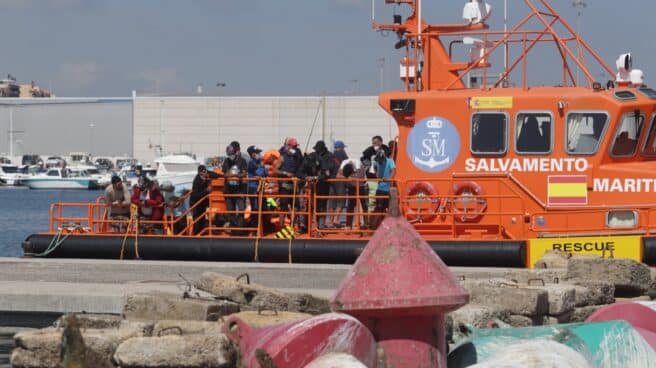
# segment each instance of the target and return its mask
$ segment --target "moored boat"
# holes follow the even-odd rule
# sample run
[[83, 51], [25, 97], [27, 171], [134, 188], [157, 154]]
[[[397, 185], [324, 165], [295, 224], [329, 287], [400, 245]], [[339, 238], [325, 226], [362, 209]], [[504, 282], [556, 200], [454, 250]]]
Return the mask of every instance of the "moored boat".
[[201, 163], [190, 155], [178, 154], [176, 155], [169, 155], [160, 157], [155, 160], [157, 171], [155, 179], [162, 183], [166, 181], [170, 182], [176, 187], [184, 187], [190, 189], [194, 178], [197, 173], [197, 168]]
[[97, 189], [98, 185], [97, 181], [89, 176], [85, 171], [74, 171], [70, 169], [53, 167], [49, 169], [44, 173], [28, 177], [21, 180], [22, 184], [32, 189]]
[[[366, 179], [369, 185], [386, 181], [398, 189], [401, 212], [449, 265], [530, 266], [548, 250], [636, 259], [648, 263], [656, 263], [656, 182], [652, 175], [656, 158], [656, 91], [645, 85], [642, 71], [634, 68], [632, 54], [620, 55], [613, 70], [599, 56], [545, 0], [526, 0], [526, 17], [508, 31], [489, 31], [490, 9], [479, 2], [467, 3], [463, 24], [430, 24], [421, 18], [420, 0], [385, 0], [387, 4], [410, 7], [407, 18], [397, 13], [390, 24], [373, 24], [376, 29], [398, 35], [397, 47], [405, 52], [399, 67], [402, 90], [382, 93], [378, 104], [396, 120], [400, 134], [388, 158], [396, 161], [395, 177]], [[364, 207], [352, 213], [357, 219], [350, 228], [322, 228], [320, 219], [337, 214], [319, 209], [325, 199], [367, 202], [386, 198], [385, 193], [373, 195], [358, 191], [339, 197], [318, 194], [316, 183], [290, 186], [292, 193], [275, 192], [288, 178], [268, 177], [259, 181], [257, 194], [224, 194], [223, 179], [216, 179], [200, 216], [191, 216], [195, 207], [160, 221], [138, 221], [154, 231], [144, 230], [127, 221], [129, 235], [140, 239], [125, 243], [125, 233], [112, 233], [105, 203], [83, 204], [93, 216], [69, 230], [72, 218], [52, 215], [51, 228], [47, 233], [33, 235], [24, 242], [25, 253], [55, 256], [104, 257], [118, 256], [116, 249], [123, 248], [149, 259], [265, 260], [312, 262], [353, 262], [374, 230], [370, 227], [385, 211], [371, 212]], [[552, 82], [528, 86], [529, 55], [537, 45], [553, 45], [554, 55], [562, 56]], [[229, 209], [226, 203], [237, 197], [257, 198], [260, 209]], [[508, 60], [500, 74], [491, 72], [491, 61], [501, 52]], [[586, 61], [595, 62], [594, 70], [604, 70], [606, 80], [598, 80]], [[280, 209], [280, 199], [292, 199], [292, 207]], [[575, 67], [585, 80], [581, 85], [574, 76]]]

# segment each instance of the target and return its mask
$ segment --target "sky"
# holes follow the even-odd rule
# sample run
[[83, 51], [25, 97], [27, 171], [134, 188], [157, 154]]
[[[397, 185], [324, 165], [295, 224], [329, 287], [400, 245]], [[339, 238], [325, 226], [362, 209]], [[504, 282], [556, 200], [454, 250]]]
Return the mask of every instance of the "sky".
[[[394, 49], [395, 36], [372, 31], [372, 0], [36, 0], [0, 0], [2, 56], [0, 60], [0, 76], [10, 73], [24, 83], [32, 81], [52, 89], [57, 96], [130, 96], [134, 89], [138, 94], [161, 95], [196, 95], [200, 84], [204, 95], [245, 96], [272, 95], [294, 95], [342, 94], [376, 95], [382, 89], [399, 89], [399, 52]], [[647, 82], [656, 77], [656, 58], [652, 40], [656, 32], [656, 3], [642, 0], [588, 0], [581, 21], [582, 35], [613, 69], [617, 55], [629, 51], [633, 52], [635, 67], [644, 69]], [[424, 18], [431, 23], [460, 23], [464, 0], [422, 0]], [[540, 51], [528, 73], [538, 83], [551, 83], [542, 79], [546, 70], [554, 66], [553, 52]], [[577, 13], [570, 0], [551, 0], [552, 4], [572, 26], [576, 25]], [[375, 0], [377, 22], [389, 22], [394, 7]], [[501, 27], [503, 20], [503, 0], [489, 0], [494, 9], [490, 24]], [[524, 1], [508, 0], [510, 4], [510, 22], [518, 21]], [[601, 68], [593, 67], [592, 74], [599, 74]], [[381, 68], [380, 58], [386, 58]]]

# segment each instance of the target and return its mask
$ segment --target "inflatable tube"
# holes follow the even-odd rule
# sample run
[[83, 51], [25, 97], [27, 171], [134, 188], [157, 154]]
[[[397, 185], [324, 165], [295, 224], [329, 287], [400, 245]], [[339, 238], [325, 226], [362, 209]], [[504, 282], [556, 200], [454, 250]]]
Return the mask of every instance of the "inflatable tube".
[[[144, 260], [218, 261], [227, 262], [252, 262], [255, 257], [255, 241], [251, 239], [235, 238], [171, 237], [145, 236], [139, 238], [139, 254]], [[522, 241], [469, 241], [463, 242], [442, 241], [429, 243], [446, 264], [452, 266], [495, 267], [526, 267], [526, 244]], [[291, 245], [293, 263], [353, 264], [366, 245], [366, 240], [293, 239]], [[97, 236], [77, 235], [66, 238], [59, 247], [48, 256], [58, 258], [78, 258], [119, 259], [123, 236]], [[288, 240], [268, 239], [260, 239], [258, 247], [258, 261], [263, 262], [288, 262]], [[25, 255], [41, 253], [47, 249], [54, 235], [44, 234], [35, 234], [28, 237], [22, 244]], [[125, 256], [130, 258], [134, 257], [134, 238], [128, 238], [124, 252]]]

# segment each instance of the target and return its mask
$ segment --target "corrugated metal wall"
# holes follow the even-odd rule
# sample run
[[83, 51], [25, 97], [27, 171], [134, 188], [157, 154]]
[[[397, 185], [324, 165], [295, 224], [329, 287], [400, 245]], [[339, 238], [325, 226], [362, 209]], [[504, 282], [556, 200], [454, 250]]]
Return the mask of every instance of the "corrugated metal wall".
[[304, 97], [137, 97], [134, 101], [134, 155], [144, 161], [151, 161], [156, 155], [160, 145], [163, 153], [176, 152], [194, 152], [199, 158], [224, 154], [225, 146], [234, 140], [240, 141], [243, 152], [248, 145], [255, 144], [264, 149], [280, 147], [285, 137], [293, 136], [298, 139], [303, 149], [312, 147], [315, 141], [324, 137], [328, 145], [338, 139], [345, 141], [350, 152], [358, 153], [370, 144], [371, 135], [382, 135], [386, 141], [396, 136], [398, 131], [395, 122], [377, 105], [377, 96], [330, 96], [324, 98], [319, 96]]

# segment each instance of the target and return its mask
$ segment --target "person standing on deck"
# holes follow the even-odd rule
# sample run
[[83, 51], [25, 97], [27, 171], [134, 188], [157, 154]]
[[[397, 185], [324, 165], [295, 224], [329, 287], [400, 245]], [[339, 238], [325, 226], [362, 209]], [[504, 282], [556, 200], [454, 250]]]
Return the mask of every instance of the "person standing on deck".
[[215, 179], [220, 177], [217, 173], [208, 171], [205, 165], [199, 165], [197, 169], [197, 174], [194, 178], [192, 186], [192, 192], [189, 199], [190, 205], [192, 208], [192, 215], [194, 220], [193, 233], [198, 235], [207, 225], [207, 221], [204, 216], [206, 211], [209, 206], [209, 198], [206, 198], [210, 191], [209, 188], [211, 179]]
[[246, 186], [243, 180], [247, 175], [247, 163], [241, 154], [239, 142], [233, 140], [226, 148], [226, 158], [223, 163], [222, 168], [225, 177], [224, 190], [226, 207], [229, 212], [226, 217], [228, 220], [224, 226], [243, 227], [244, 223], [243, 215], [245, 208], [245, 199], [243, 195], [246, 193]]
[[329, 151], [324, 141], [318, 140], [313, 148], [314, 152], [317, 156], [319, 164], [319, 171], [316, 186], [316, 195], [323, 198], [319, 198], [316, 200], [317, 206], [317, 225], [320, 230], [326, 228], [326, 220], [329, 215], [326, 214], [328, 197], [330, 193], [330, 184], [327, 179], [335, 179], [338, 169], [335, 158], [332, 152]]
[[131, 196], [129, 190], [123, 186], [122, 180], [119, 176], [115, 175], [111, 177], [111, 184], [107, 186], [104, 193], [105, 201], [110, 207], [110, 211], [109, 218], [124, 217], [128, 218], [130, 214], [130, 200]]
[[[251, 145], [247, 149], [250, 159], [247, 169], [247, 174], [249, 179], [247, 186], [248, 202], [247, 207], [250, 207], [251, 211], [256, 213], [259, 209], [258, 200], [258, 196], [264, 184], [260, 179], [267, 176], [267, 171], [265, 167], [262, 163], [261, 154], [262, 150], [255, 145]], [[255, 227], [257, 224], [257, 215], [255, 219], [250, 219], [251, 226]]]
[[[386, 153], [384, 150], [380, 150], [376, 155], [372, 166], [376, 173], [376, 177], [380, 179], [376, 193], [376, 203], [375, 212], [379, 214], [387, 211], [389, 204], [389, 197], [391, 185], [390, 180], [395, 175], [395, 163], [392, 158], [388, 158]], [[376, 229], [385, 216], [381, 215], [374, 217], [372, 225], [372, 229]]]

